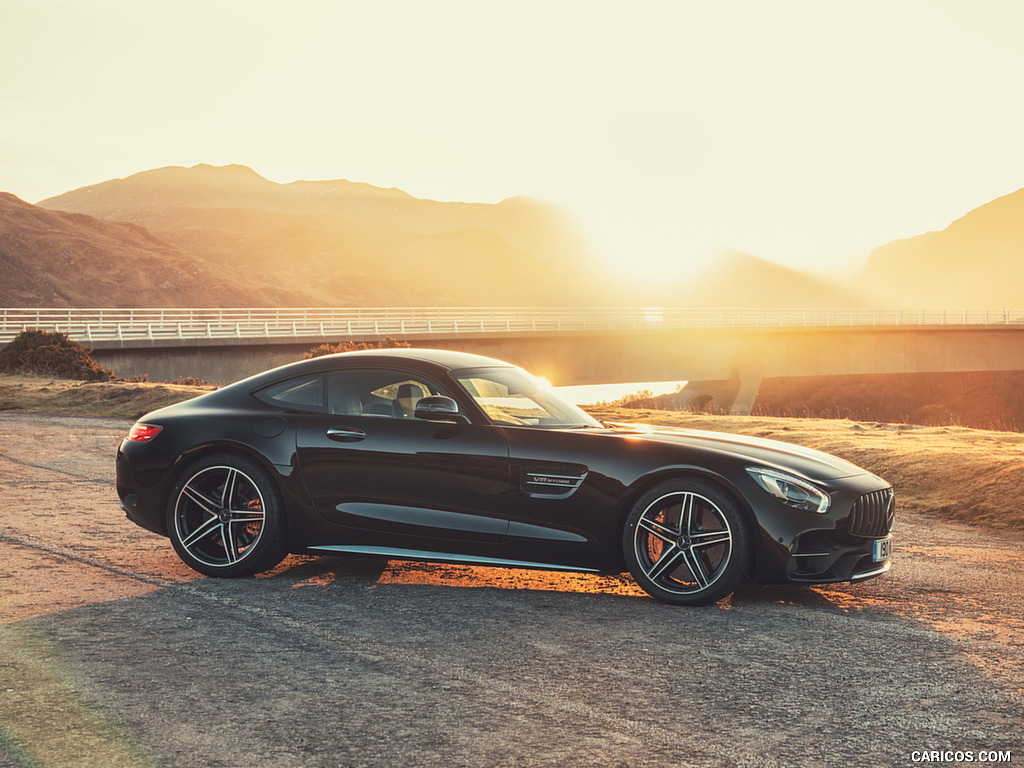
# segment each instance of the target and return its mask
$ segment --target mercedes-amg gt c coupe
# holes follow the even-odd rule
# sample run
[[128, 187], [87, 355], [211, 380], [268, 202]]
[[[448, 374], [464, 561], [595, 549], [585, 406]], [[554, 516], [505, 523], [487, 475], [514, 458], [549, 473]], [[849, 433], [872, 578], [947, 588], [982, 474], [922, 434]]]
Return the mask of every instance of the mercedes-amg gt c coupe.
[[376, 556], [384, 558], [614, 574], [628, 570], [646, 593], [670, 604], [704, 604], [723, 599], [748, 577], [761, 583], [858, 581], [885, 573], [891, 566], [894, 496], [889, 483], [843, 460], [796, 445], [726, 433], [602, 423], [562, 400], [548, 384], [519, 368], [497, 360], [453, 351], [396, 349], [329, 355], [286, 365], [144, 416], [133, 426], [117, 452], [117, 489], [125, 514], [139, 526], [168, 537], [182, 561], [209, 576], [238, 577], [270, 570], [289, 553]]

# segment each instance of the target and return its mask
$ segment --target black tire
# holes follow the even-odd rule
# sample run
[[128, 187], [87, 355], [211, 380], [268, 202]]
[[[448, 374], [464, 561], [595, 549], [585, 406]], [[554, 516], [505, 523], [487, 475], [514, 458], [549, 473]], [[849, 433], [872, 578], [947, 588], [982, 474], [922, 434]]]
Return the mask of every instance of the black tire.
[[221, 577], [248, 576], [268, 570], [280, 563], [287, 553], [283, 508], [277, 489], [262, 468], [248, 458], [232, 454], [219, 454], [206, 457], [189, 466], [172, 489], [168, 499], [167, 530], [175, 551], [189, 567], [208, 576]]
[[659, 484], [641, 497], [627, 517], [622, 536], [623, 553], [630, 572], [638, 585], [654, 598], [674, 605], [704, 605], [719, 601], [732, 593], [749, 574], [752, 562], [750, 525], [746, 516], [731, 497], [714, 484], [695, 478], [680, 478]]

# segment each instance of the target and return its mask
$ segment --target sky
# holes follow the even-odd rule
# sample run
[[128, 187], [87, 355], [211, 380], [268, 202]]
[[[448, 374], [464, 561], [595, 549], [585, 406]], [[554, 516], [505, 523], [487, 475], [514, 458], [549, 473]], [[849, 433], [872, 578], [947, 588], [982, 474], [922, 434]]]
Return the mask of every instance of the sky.
[[736, 249], [786, 265], [840, 275], [855, 272], [874, 246], [943, 227], [981, 204], [1024, 187], [1024, 45], [1024, 4], [1017, 0], [665, 1], [376, 2], [339, 0], [139, 2], [135, 0], [0, 0], [0, 188], [33, 203], [69, 190], [167, 165], [244, 164], [275, 182], [341, 178], [404, 190], [423, 199], [493, 203], [519, 194], [540, 198], [567, 208], [597, 254], [622, 273], [685, 274], [722, 250]]

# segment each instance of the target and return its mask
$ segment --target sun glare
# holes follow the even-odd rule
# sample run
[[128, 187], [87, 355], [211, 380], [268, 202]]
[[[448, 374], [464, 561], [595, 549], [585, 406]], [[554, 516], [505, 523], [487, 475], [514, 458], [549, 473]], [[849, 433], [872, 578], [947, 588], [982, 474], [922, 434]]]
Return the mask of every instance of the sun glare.
[[644, 322], [648, 325], [656, 326], [661, 324], [663, 320], [663, 309], [660, 307], [647, 307], [644, 312]]

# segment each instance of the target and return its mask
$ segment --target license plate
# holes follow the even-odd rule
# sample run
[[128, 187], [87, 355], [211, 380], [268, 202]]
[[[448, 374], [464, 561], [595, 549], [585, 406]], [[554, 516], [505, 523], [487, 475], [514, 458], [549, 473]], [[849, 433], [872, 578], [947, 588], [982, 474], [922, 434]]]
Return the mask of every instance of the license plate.
[[893, 539], [891, 535], [887, 538], [873, 541], [873, 562], [881, 562], [890, 559], [892, 555], [893, 543]]

